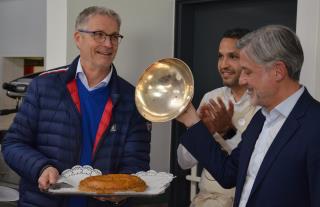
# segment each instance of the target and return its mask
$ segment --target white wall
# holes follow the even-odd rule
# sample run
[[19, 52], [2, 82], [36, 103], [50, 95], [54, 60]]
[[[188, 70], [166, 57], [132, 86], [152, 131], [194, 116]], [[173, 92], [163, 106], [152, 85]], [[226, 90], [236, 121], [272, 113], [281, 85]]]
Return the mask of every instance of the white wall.
[[[16, 101], [6, 96], [6, 92], [2, 88], [3, 81], [4, 82], [10, 81], [23, 75], [23, 63], [22, 59], [16, 58], [6, 58], [9, 57], [45, 57], [46, 39], [45, 35], [46, 33], [46, 1], [40, 0], [0, 0], [0, 76], [0, 109], [15, 107]], [[5, 116], [0, 116], [0, 129], [5, 129], [10, 125], [13, 115], [7, 115]]]
[[[134, 85], [136, 85], [138, 78], [145, 68], [158, 59], [166, 57], [173, 57], [174, 33], [174, 0], [105, 0], [93, 0], [89, 1], [85, 0], [67, 0], [67, 62], [71, 62], [74, 57], [78, 55], [78, 51], [73, 41], [74, 23], [77, 16], [84, 8], [95, 5], [108, 7], [113, 9], [119, 13], [122, 19], [121, 33], [125, 36], [119, 47], [118, 54], [115, 61], [118, 74]], [[151, 150], [151, 168], [158, 171], [169, 171], [170, 163], [171, 123], [157, 123], [153, 124]], [[47, 48], [47, 62], [51, 65], [63, 65], [64, 59], [62, 56], [58, 58], [54, 57], [55, 52], [54, 47]], [[52, 40], [56, 47], [64, 46], [64, 38], [61, 40], [48, 38], [48, 43]], [[48, 31], [54, 31], [56, 26], [64, 19], [60, 19], [55, 23], [47, 24]], [[58, 11], [49, 11], [53, 9], [49, 4], [56, 4], [48, 0], [48, 14], [53, 13]], [[58, 5], [63, 7], [63, 3]]]
[[0, 100], [0, 108], [12, 107], [13, 100], [7, 97], [4, 90], [2, 90], [2, 86], [3, 82], [12, 80], [12, 79], [20, 77], [23, 73], [23, 68], [21, 64], [19, 65], [11, 64], [16, 61], [12, 59], [5, 59], [4, 57], [45, 57], [46, 39], [45, 37], [46, 31], [45, 27], [46, 23], [46, 1], [40, 0], [0, 0], [0, 74], [0, 96], [2, 97]]
[[45, 35], [46, 33], [46, 1], [40, 0], [1, 0], [0, 3], [0, 49], [0, 57], [8, 57], [12, 56], [16, 57], [20, 56], [21, 57], [26, 56], [31, 57], [35, 56], [38, 57], [42, 57], [45, 55], [46, 39]]
[[45, 68], [50, 69], [65, 65], [67, 65], [67, 36], [69, 35], [67, 32], [67, 0], [56, 0], [52, 1], [48, 0], [46, 10], [47, 16], [46, 29], [47, 33], [46, 38], [48, 40], [46, 43], [46, 49]]
[[301, 40], [302, 46], [304, 50], [305, 60], [302, 70], [301, 75], [301, 81], [308, 89], [311, 94], [318, 100], [320, 100], [320, 58], [319, 60], [320, 54], [320, 0], [298, 0], [297, 21], [297, 34]]

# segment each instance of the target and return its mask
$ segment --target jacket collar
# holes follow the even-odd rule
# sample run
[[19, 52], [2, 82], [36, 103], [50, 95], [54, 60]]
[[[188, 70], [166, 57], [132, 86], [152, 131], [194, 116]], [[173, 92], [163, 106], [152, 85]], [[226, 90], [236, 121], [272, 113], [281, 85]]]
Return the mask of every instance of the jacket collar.
[[[111, 66], [113, 66], [113, 70], [111, 78], [109, 83], [110, 89], [110, 96], [112, 100], [113, 106], [117, 106], [116, 105], [120, 97], [120, 92], [118, 84], [118, 77], [116, 69], [114, 65]], [[64, 83], [66, 84], [75, 79], [75, 77], [77, 69], [77, 65], [79, 61], [80, 56], [79, 56], [77, 57], [76, 57], [68, 67], [68, 68], [65, 73], [60, 74], [60, 76]]]
[[256, 141], [258, 138], [263, 126], [265, 119], [260, 109], [254, 116], [250, 122], [250, 123], [245, 131], [243, 132], [242, 137], [242, 141], [240, 144], [241, 148], [239, 162], [238, 175], [236, 187], [235, 200], [235, 205], [233, 206], [238, 206], [241, 196], [246, 177], [247, 170], [251, 156], [252, 153], [254, 149]]

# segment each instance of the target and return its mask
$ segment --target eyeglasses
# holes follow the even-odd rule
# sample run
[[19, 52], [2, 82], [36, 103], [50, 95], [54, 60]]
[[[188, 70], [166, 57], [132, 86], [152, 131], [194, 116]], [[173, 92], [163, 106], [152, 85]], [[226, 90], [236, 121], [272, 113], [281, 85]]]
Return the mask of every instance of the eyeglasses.
[[93, 31], [81, 30], [77, 30], [80, 32], [90, 34], [92, 35], [94, 40], [99, 43], [104, 43], [106, 40], [108, 36], [112, 45], [118, 45], [121, 41], [124, 36], [123, 36], [119, 34], [106, 34], [105, 32], [99, 31]]

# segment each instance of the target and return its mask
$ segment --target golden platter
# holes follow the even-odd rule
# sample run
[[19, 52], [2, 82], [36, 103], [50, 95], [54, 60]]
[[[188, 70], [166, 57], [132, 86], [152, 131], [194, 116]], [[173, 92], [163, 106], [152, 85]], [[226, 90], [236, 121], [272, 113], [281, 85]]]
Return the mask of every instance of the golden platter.
[[135, 102], [138, 110], [141, 115], [148, 120], [154, 122], [165, 122], [174, 119], [181, 113], [182, 113], [192, 99], [194, 92], [194, 81], [192, 73], [188, 65], [179, 59], [173, 58], [166, 58], [157, 61], [150, 65], [143, 73], [139, 79], [135, 91]]

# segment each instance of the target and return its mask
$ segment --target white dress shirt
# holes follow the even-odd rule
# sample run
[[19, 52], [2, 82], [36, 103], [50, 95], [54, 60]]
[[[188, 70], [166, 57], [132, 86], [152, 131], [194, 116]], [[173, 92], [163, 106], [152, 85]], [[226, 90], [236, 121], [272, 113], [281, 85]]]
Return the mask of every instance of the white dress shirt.
[[279, 131], [292, 110], [298, 100], [304, 91], [304, 87], [301, 88], [282, 102], [269, 112], [266, 109], [262, 108], [262, 112], [266, 119], [263, 126], [262, 130], [256, 142], [254, 150], [251, 156], [243, 189], [241, 196], [240, 203], [239, 207], [245, 207], [249, 198], [252, 188], [260, 167], [263, 160], [267, 152]]
[[75, 76], [76, 80], [78, 77], [82, 83], [86, 88], [88, 91], [92, 91], [94, 90], [105, 86], [108, 85], [109, 81], [110, 81], [113, 70], [113, 66], [111, 66], [111, 69], [108, 75], [101, 81], [95, 86], [89, 88], [88, 81], [82, 67], [79, 59], [77, 66], [76, 77]]

